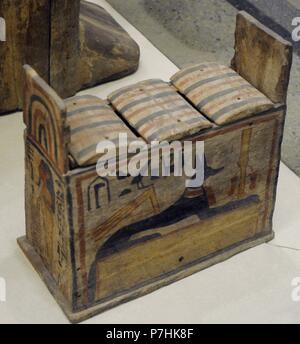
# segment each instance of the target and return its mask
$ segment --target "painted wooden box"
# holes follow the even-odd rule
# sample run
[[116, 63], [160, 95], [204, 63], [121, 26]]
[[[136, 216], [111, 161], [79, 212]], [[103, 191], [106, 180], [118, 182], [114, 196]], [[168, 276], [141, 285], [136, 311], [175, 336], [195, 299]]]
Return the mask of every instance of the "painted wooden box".
[[[237, 16], [236, 51], [231, 68], [213, 63], [203, 63], [185, 68], [172, 77], [169, 83], [159, 80], [148, 80], [116, 91], [105, 100], [90, 96], [75, 97], [63, 101], [29, 66], [25, 66], [26, 78], [24, 105], [26, 160], [26, 237], [19, 239], [19, 244], [71, 321], [78, 322], [121, 303], [148, 293], [273, 238], [272, 222], [280, 160], [280, 153], [286, 109], [286, 97], [292, 57], [291, 45], [243, 12]], [[96, 152], [96, 144], [102, 140], [116, 141], [120, 132], [126, 133], [130, 139], [148, 143], [154, 140], [205, 142], [204, 184], [197, 188], [186, 188], [185, 177], [151, 177], [133, 176], [99, 177], [95, 167], [100, 154]]]

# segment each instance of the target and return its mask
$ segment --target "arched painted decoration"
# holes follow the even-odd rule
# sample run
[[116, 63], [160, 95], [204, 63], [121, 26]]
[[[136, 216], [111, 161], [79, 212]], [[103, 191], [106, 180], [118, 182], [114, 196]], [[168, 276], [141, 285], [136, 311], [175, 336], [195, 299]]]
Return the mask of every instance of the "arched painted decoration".
[[29, 109], [29, 118], [28, 116], [29, 123], [28, 127], [29, 129], [29, 133], [44, 149], [52, 160], [56, 162], [58, 161], [57, 137], [59, 137], [53, 118], [50, 111], [49, 105], [40, 97], [36, 95], [33, 95], [30, 100]]

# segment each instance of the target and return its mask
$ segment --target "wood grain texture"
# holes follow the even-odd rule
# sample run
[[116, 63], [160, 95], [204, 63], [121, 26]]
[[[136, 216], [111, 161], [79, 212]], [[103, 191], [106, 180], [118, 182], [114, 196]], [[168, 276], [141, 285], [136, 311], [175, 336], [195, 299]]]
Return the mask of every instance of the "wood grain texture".
[[274, 239], [274, 233], [265, 235], [256, 237], [256, 238], [242, 242], [232, 246], [228, 250], [219, 252], [204, 259], [187, 268], [182, 269], [153, 282], [135, 289], [127, 291], [122, 294], [97, 305], [93, 306], [81, 311], [74, 311], [71, 304], [64, 296], [38, 254], [27, 239], [26, 237], [19, 238], [18, 243], [23, 252], [34, 268], [46, 285], [48, 289], [55, 299], [71, 323], [77, 324], [117, 306], [146, 295], [170, 284], [176, 282], [211, 266], [222, 262], [242, 252], [257, 246], [268, 242]]
[[78, 78], [79, 72], [80, 50], [79, 29], [80, 0], [51, 0], [51, 10], [50, 15], [51, 21], [50, 44], [50, 66], [49, 70], [50, 76], [50, 84], [63, 99], [77, 92], [82, 87]]
[[235, 55], [232, 61], [232, 67], [243, 77], [275, 103], [286, 103], [287, 92], [289, 81], [292, 62], [292, 55], [293, 49], [292, 44], [285, 40], [275, 33], [260, 23], [246, 12], [240, 12], [237, 16], [235, 50]]
[[0, 0], [0, 17], [4, 18], [6, 22], [6, 42], [0, 42], [0, 114], [6, 112], [10, 112], [22, 106], [23, 83], [23, 65], [26, 63], [30, 64], [42, 77], [47, 83], [49, 80], [49, 10], [49, 0], [30, 0], [26, 1], [10, 0]]

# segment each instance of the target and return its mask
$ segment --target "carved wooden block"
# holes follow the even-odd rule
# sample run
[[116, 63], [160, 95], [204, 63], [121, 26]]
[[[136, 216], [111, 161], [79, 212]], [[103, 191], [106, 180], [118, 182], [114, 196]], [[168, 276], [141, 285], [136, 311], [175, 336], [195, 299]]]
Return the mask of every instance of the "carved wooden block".
[[22, 100], [23, 72], [23, 65], [25, 61], [38, 71], [43, 79], [49, 82], [48, 74], [49, 56], [49, 0], [38, 0], [20, 1], [2, 0], [0, 3], [0, 16], [5, 20], [6, 26], [6, 41], [0, 43], [0, 113], [12, 111], [20, 107]]
[[267, 28], [244, 11], [237, 14], [236, 36], [235, 55], [232, 61], [232, 66], [238, 73], [272, 100], [276, 103], [286, 102], [289, 79], [292, 62], [292, 54], [291, 43], [285, 40], [277, 34]]
[[89, 2], [77, 0], [34, 0], [22, 1], [0, 0], [0, 17], [4, 18], [6, 26], [6, 40], [0, 43], [0, 114], [20, 109], [22, 105], [23, 72], [22, 68], [24, 64], [29, 64], [50, 84], [61, 97], [69, 97], [81, 89], [123, 77], [136, 71], [139, 63], [139, 47], [114, 19], [102, 8]]
[[[263, 93], [264, 89], [257, 89], [243, 79], [232, 69], [214, 64], [200, 64], [185, 69], [173, 76], [170, 84], [157, 80], [149, 80], [118, 90], [109, 96], [107, 101], [90, 96], [76, 97], [62, 101], [48, 85], [29, 67], [25, 68], [26, 76], [24, 120], [27, 128], [25, 134], [26, 158], [26, 237], [19, 239], [19, 244], [71, 321], [78, 322], [121, 303], [148, 293], [226, 259], [235, 254], [273, 238], [272, 220], [275, 203], [286, 103], [273, 104]], [[204, 184], [197, 188], [186, 188], [186, 177], [165, 177], [121, 176], [99, 177], [95, 165], [99, 156], [96, 150], [97, 142], [106, 139], [115, 140], [119, 132], [126, 132], [131, 139], [149, 143], [154, 139], [199, 141], [205, 142]], [[120, 157], [119, 168], [124, 163]]]

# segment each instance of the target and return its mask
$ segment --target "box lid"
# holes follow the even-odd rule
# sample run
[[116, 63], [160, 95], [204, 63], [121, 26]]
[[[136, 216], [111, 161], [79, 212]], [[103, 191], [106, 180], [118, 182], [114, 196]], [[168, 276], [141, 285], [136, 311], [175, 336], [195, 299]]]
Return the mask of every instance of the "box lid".
[[205, 63], [191, 66], [183, 69], [177, 73], [171, 78], [171, 82], [181, 94], [185, 96], [192, 104], [208, 118], [218, 125], [224, 125], [242, 119], [246, 118], [258, 113], [271, 109], [274, 105], [266, 96], [259, 91], [232, 69], [226, 66], [215, 63]]
[[117, 151], [120, 147], [119, 136], [120, 133], [126, 133], [128, 138], [128, 143], [141, 139], [136, 136], [117, 115], [108, 104], [108, 102], [93, 96], [78, 96], [66, 100], [67, 112], [67, 124], [70, 128], [71, 138], [69, 146], [69, 151], [78, 166], [87, 166], [96, 164], [98, 160], [103, 154], [97, 153], [96, 149], [99, 142], [109, 140], [115, 144]]
[[208, 128], [210, 128], [214, 125], [202, 115], [169, 84], [159, 79], [151, 79], [121, 89], [109, 95], [108, 98], [112, 105], [129, 125], [133, 127], [136, 132], [149, 143], [156, 140], [161, 141], [167, 140], [168, 141], [184, 138]]

